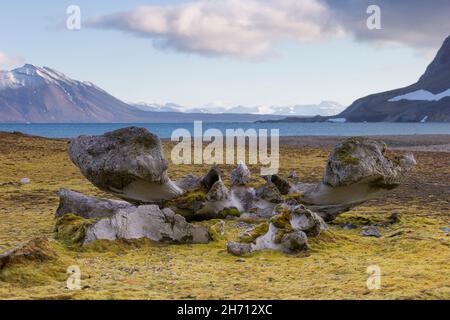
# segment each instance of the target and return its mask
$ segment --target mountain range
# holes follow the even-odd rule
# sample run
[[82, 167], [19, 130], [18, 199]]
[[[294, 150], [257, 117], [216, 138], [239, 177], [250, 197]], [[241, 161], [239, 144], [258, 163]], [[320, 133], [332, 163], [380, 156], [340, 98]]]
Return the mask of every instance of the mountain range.
[[432, 62], [417, 82], [407, 87], [370, 95], [357, 100], [344, 111], [342, 106], [335, 102], [325, 101], [317, 105], [267, 106], [231, 106], [227, 107], [212, 105], [201, 107], [187, 107], [171, 103], [160, 104], [154, 103], [126, 103], [118, 99], [92, 83], [74, 80], [57, 71], [47, 67], [38, 67], [28, 64], [10, 71], [0, 71], [0, 122], [5, 123], [149, 123], [191, 122], [197, 120], [212, 122], [252, 122], [259, 121], [304, 122], [321, 122], [325, 121], [346, 122], [450, 122], [450, 36], [445, 41]]
[[282, 122], [321, 122], [325, 121], [346, 122], [450, 122], [450, 35], [444, 42], [434, 59], [417, 82], [407, 87], [370, 95], [357, 100], [341, 113], [330, 117], [325, 117], [319, 116], [307, 119], [292, 117], [283, 119]]
[[306, 117], [319, 115], [324, 116], [330, 116], [335, 115], [342, 111], [345, 107], [336, 102], [330, 101], [323, 101], [319, 104], [305, 105], [279, 106], [221, 106], [210, 104], [203, 107], [188, 107], [172, 103], [131, 103], [129, 104], [143, 111], [162, 112], [202, 113], [215, 114], [248, 114], [289, 116], [293, 115]]
[[147, 104], [143, 103], [131, 104], [123, 102], [92, 83], [73, 80], [62, 73], [47, 67], [37, 67], [29, 63], [19, 68], [9, 71], [0, 71], [0, 122], [5, 123], [152, 123], [191, 122], [195, 120], [201, 120], [207, 122], [250, 122], [266, 120], [279, 120], [288, 115], [308, 116], [314, 114], [330, 115], [343, 108], [339, 104], [331, 102], [324, 102], [316, 106], [266, 107], [228, 107], [206, 106], [202, 108], [189, 108], [171, 103], [163, 104]]

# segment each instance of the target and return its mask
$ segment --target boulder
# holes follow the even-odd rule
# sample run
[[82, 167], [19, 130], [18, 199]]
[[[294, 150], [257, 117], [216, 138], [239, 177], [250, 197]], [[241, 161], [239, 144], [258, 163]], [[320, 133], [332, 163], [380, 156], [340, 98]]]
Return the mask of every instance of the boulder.
[[97, 187], [102, 190], [113, 194], [128, 201], [140, 203], [151, 203], [178, 197], [183, 191], [170, 180], [167, 173], [168, 163], [164, 157], [161, 142], [159, 138], [144, 128], [129, 127], [104, 134], [100, 136], [81, 136], [71, 141], [69, 149], [70, 157], [74, 164], [78, 166], [84, 176]]

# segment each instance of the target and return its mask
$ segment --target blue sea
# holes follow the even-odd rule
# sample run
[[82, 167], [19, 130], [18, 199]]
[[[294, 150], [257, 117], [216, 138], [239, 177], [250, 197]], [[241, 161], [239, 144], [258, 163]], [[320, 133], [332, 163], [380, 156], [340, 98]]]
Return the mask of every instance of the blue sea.
[[[431, 134], [450, 134], [450, 123], [203, 123], [203, 132], [208, 129], [213, 128], [221, 130], [225, 136], [226, 129], [268, 129], [270, 134], [270, 129], [279, 129], [280, 136], [355, 136], [378, 135], [398, 135]], [[156, 134], [161, 138], [170, 138], [174, 130], [181, 128], [189, 130], [193, 136], [194, 123], [178, 123], [144, 124], [140, 123], [132, 124], [105, 124], [0, 124], [0, 131], [12, 132], [17, 131], [28, 134], [52, 138], [69, 138], [76, 137], [80, 135], [98, 135], [121, 128], [132, 126], [144, 127]]]

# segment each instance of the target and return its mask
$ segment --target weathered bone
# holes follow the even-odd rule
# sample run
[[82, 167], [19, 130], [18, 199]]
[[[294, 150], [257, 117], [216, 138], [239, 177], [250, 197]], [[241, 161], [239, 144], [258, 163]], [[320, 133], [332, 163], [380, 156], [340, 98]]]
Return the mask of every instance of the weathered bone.
[[174, 213], [169, 209], [160, 210], [159, 206], [153, 205], [142, 205], [144, 206], [135, 207], [119, 210], [116, 214], [109, 218], [102, 219], [87, 228], [84, 243], [86, 244], [96, 240], [138, 239], [147, 238], [153, 241], [175, 243], [209, 243], [209, 235], [208, 228], [203, 226], [195, 226], [189, 223], [181, 216]]
[[250, 182], [250, 178], [251, 174], [250, 171], [246, 165], [242, 162], [240, 162], [237, 167], [236, 169], [231, 172], [231, 176], [230, 178], [233, 185], [244, 185]]
[[66, 214], [70, 214], [84, 218], [94, 222], [85, 227], [85, 237], [82, 242], [85, 244], [97, 240], [135, 239], [146, 238], [156, 241], [162, 242], [183, 243], [207, 243], [209, 240], [208, 230], [206, 227], [196, 226], [186, 222], [185, 218], [168, 209], [161, 210], [157, 205], [147, 205], [135, 206], [127, 202], [107, 199], [99, 199], [81, 194], [73, 191], [63, 189], [59, 191], [60, 199], [60, 205], [57, 211], [56, 215], [59, 219], [60, 224]]
[[252, 230], [248, 230], [244, 238], [248, 242], [229, 242], [227, 245], [228, 252], [235, 255], [244, 255], [251, 252], [269, 249], [289, 253], [293, 253], [307, 250], [308, 246], [307, 235], [312, 236], [316, 236], [326, 229], [326, 224], [318, 215], [301, 205], [290, 206], [285, 204], [280, 204], [275, 210], [276, 215], [272, 217], [268, 223], [259, 225]]
[[[385, 143], [365, 138], [350, 138], [335, 147], [329, 158], [325, 171], [323, 181], [313, 188], [307, 185], [302, 203], [315, 210], [327, 221], [335, 219], [336, 215], [364, 202], [375, 198], [384, 192], [398, 187], [406, 175], [416, 164], [415, 158], [411, 155], [390, 159], [385, 155], [386, 147]], [[301, 183], [297, 188], [302, 189]]]
[[159, 138], [144, 128], [129, 127], [104, 134], [100, 136], [81, 136], [71, 141], [69, 152], [71, 160], [79, 167], [83, 175], [98, 188], [131, 202], [151, 203], [180, 196], [184, 192], [170, 180], [167, 173], [168, 163], [164, 157], [161, 142]]
[[117, 213], [119, 210], [134, 207], [133, 205], [127, 202], [123, 201], [107, 199], [99, 199], [92, 197], [73, 191], [65, 189], [61, 189], [58, 193], [60, 200], [59, 206], [56, 212], [56, 218], [70, 213], [87, 219], [96, 218], [110, 217]]

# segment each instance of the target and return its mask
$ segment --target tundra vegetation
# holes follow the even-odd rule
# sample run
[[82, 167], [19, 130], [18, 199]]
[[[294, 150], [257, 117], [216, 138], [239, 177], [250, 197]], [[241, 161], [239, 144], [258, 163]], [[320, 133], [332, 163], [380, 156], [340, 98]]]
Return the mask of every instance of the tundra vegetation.
[[[289, 253], [276, 250], [253, 251], [239, 258], [227, 252], [227, 243], [254, 244], [262, 236], [268, 233], [271, 225], [275, 227], [275, 244], [292, 232], [292, 216], [297, 210], [304, 211], [294, 203], [305, 202], [305, 190], [294, 190], [286, 195], [270, 195], [274, 213], [269, 219], [258, 217], [255, 210], [239, 216], [231, 205], [217, 212], [219, 219], [190, 219], [187, 214], [184, 221], [176, 221], [209, 230], [210, 243], [177, 243], [152, 241], [146, 238], [134, 239], [100, 240], [84, 243], [86, 232], [96, 220], [69, 213], [54, 217], [60, 202], [57, 192], [64, 187], [98, 199], [111, 199], [111, 194], [96, 187], [83, 176], [68, 156], [68, 141], [46, 139], [15, 134], [0, 133], [0, 253], [7, 253], [0, 256], [0, 299], [55, 299], [278, 299], [387, 299], [450, 298], [449, 267], [449, 240], [448, 236], [449, 204], [450, 158], [447, 153], [415, 151], [417, 165], [405, 178], [401, 185], [372, 200], [365, 198], [365, 192], [357, 193], [363, 203], [327, 220], [327, 227], [318, 234], [312, 229], [305, 230], [308, 249]], [[295, 170], [301, 182], [315, 185], [322, 180], [332, 147], [297, 147], [282, 144], [280, 148], [280, 177], [288, 177]], [[214, 194], [202, 193], [201, 188], [194, 189], [181, 196], [165, 200], [160, 207], [177, 209], [180, 203], [188, 206], [193, 202], [204, 205], [207, 198], [228, 201], [225, 190], [232, 190], [234, 183], [229, 179], [236, 166], [222, 165], [222, 184], [216, 185]], [[169, 186], [164, 193], [179, 193], [176, 183], [190, 174], [201, 177], [211, 168], [207, 165], [171, 165], [164, 182]], [[381, 290], [369, 290], [366, 285], [367, 269], [371, 264], [381, 267]], [[68, 290], [66, 284], [68, 266], [79, 266], [81, 273], [81, 290]], [[259, 176], [259, 167], [250, 165], [251, 179], [247, 185], [256, 188], [266, 186], [267, 180]], [[364, 227], [375, 226], [381, 234], [381, 238], [360, 236]], [[344, 151], [336, 153], [347, 163], [356, 165], [357, 161]], [[171, 142], [164, 142], [165, 159], [170, 159]], [[387, 150], [387, 154], [393, 159], [403, 153]], [[386, 181], [373, 181], [378, 186], [385, 186]], [[346, 183], [346, 179], [335, 182], [330, 175], [331, 183]], [[28, 184], [19, 183], [22, 178], [30, 179]], [[173, 217], [162, 209], [163, 217]], [[312, 200], [323, 200], [322, 194]], [[271, 190], [262, 190], [267, 195]]]

